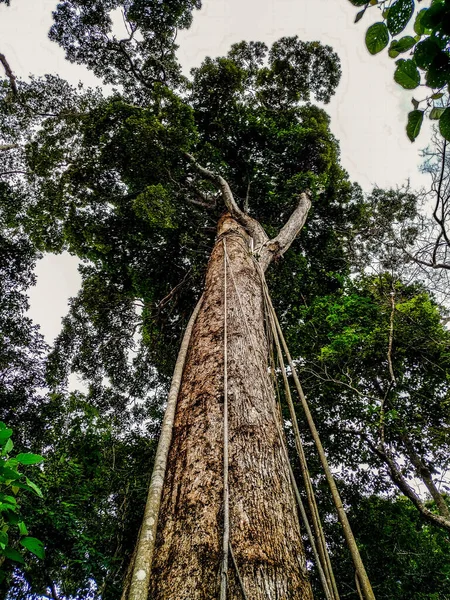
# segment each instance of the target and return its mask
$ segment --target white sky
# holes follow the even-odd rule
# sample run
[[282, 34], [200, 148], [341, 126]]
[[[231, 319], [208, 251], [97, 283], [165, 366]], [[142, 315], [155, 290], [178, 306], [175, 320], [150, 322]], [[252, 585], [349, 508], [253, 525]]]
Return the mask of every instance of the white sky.
[[[333, 47], [341, 59], [343, 75], [335, 96], [326, 109], [331, 117], [331, 129], [341, 144], [341, 161], [352, 179], [359, 182], [367, 192], [375, 184], [381, 187], [401, 185], [409, 178], [414, 188], [427, 184], [427, 178], [419, 173], [419, 150], [428, 144], [430, 128], [425, 129], [414, 145], [410, 143], [405, 134], [406, 113], [413, 109], [410, 100], [413, 93], [404, 91], [393, 81], [394, 63], [385, 52], [372, 58], [364, 47], [364, 34], [367, 27], [380, 17], [377, 9], [371, 9], [356, 26], [353, 22], [357, 10], [346, 0], [204, 0], [202, 10], [196, 13], [191, 29], [178, 35], [179, 57], [186, 70], [201, 63], [205, 56], [215, 57], [226, 53], [231, 44], [243, 40], [263, 41], [268, 45], [282, 36], [297, 35], [304, 41], [318, 40]], [[56, 6], [56, 0], [12, 0], [10, 8], [0, 4], [0, 52], [4, 53], [17, 76], [26, 77], [30, 74], [56, 73], [75, 84], [80, 80], [94, 86], [97, 80], [85, 68], [67, 63], [59, 46], [48, 41], [47, 33], [51, 25], [51, 12]], [[66, 311], [68, 297], [76, 294], [80, 281], [76, 268], [77, 260], [72, 256], [45, 257], [37, 266], [38, 284], [30, 293], [30, 315], [39, 325], [48, 342], [52, 342], [59, 330], [60, 320]]]

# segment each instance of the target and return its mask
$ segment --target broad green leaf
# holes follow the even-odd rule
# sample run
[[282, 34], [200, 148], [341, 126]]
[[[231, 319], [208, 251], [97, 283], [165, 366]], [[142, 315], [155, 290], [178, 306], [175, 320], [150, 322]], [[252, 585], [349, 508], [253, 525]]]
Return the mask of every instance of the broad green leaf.
[[24, 522], [23, 521], [19, 521], [17, 524], [19, 531], [21, 535], [28, 535], [28, 531]]
[[27, 478], [26, 479], [26, 483], [38, 496], [42, 498], [43, 496], [43, 495], [39, 487], [34, 483]]
[[440, 51], [431, 63], [426, 74], [426, 83], [429, 87], [436, 88], [442, 88], [450, 79], [450, 56], [445, 52]]
[[351, 3], [355, 6], [360, 7], [358, 6], [363, 6], [367, 4], [368, 4], [369, 0], [350, 0]]
[[12, 496], [6, 495], [1, 494], [0, 501], [3, 503], [7, 503], [13, 506], [14, 507], [16, 507], [17, 503], [17, 499]]
[[445, 5], [444, 1], [438, 2], [432, 4], [429, 8], [425, 10], [421, 18], [421, 25], [426, 29], [432, 30], [440, 25], [441, 20], [445, 12]]
[[376, 54], [382, 50], [388, 45], [389, 41], [389, 34], [388, 30], [386, 26], [383, 22], [377, 22], [367, 29], [365, 41], [368, 50], [372, 55]]
[[9, 559], [19, 563], [24, 564], [25, 562], [22, 556], [18, 551], [14, 549], [9, 546], [7, 546], [3, 551], [4, 555]]
[[7, 441], [11, 436], [13, 432], [12, 429], [6, 428], [2, 429], [0, 429], [0, 444], [3, 445], [3, 443]]
[[36, 454], [30, 453], [21, 453], [16, 456], [17, 461], [21, 464], [26, 465], [36, 464], [41, 462], [45, 459], [41, 456]]
[[444, 93], [443, 92], [439, 92], [434, 94], [430, 98], [434, 100], [442, 98], [444, 95]]
[[414, 61], [409, 59], [407, 60], [401, 59], [396, 62], [397, 66], [396, 70], [394, 74], [394, 80], [405, 89], [415, 89], [420, 83], [420, 74], [416, 66]]
[[20, 544], [31, 552], [39, 558], [44, 559], [45, 557], [45, 551], [44, 546], [42, 542], [36, 538], [32, 537], [26, 537], [20, 540]]
[[12, 450], [14, 445], [11, 439], [8, 439], [2, 451], [1, 456], [5, 456]]
[[441, 107], [434, 107], [431, 111], [429, 117], [432, 120], [439, 120], [445, 110], [445, 108]]
[[450, 108], [446, 108], [441, 116], [439, 120], [439, 129], [441, 134], [446, 140], [450, 141]]
[[423, 35], [426, 31], [424, 26], [422, 23], [422, 19], [424, 15], [428, 9], [424, 7], [417, 15], [414, 24], [414, 29], [415, 33], [419, 35]]
[[15, 470], [11, 468], [6, 466], [2, 466], [0, 469], [0, 475], [7, 481], [16, 481], [14, 480], [19, 479], [23, 476]]
[[414, 52], [414, 59], [418, 67], [425, 70], [428, 69], [434, 59], [440, 51], [439, 47], [437, 45], [432, 38], [429, 37], [424, 40], [419, 42], [416, 46]]
[[391, 5], [387, 19], [387, 26], [391, 35], [396, 35], [401, 32], [405, 28], [412, 16], [414, 11], [414, 0], [398, 0]]
[[399, 54], [407, 51], [411, 49], [416, 43], [416, 39], [410, 36], [406, 36], [398, 40], [393, 40], [390, 45], [389, 50], [389, 56], [392, 58], [396, 58]]

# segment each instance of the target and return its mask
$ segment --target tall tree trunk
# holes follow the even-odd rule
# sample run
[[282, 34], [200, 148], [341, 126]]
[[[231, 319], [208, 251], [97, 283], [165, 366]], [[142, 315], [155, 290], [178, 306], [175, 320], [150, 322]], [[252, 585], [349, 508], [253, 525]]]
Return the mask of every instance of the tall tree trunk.
[[[265, 333], [262, 287], [256, 267], [249, 252], [248, 237], [241, 225], [228, 215], [219, 222], [219, 239], [211, 255], [206, 278], [204, 300], [193, 331], [179, 397], [167, 474], [164, 486], [150, 594], [152, 600], [214, 600], [218, 597], [223, 529], [223, 411], [224, 251], [222, 238], [226, 237], [227, 252], [239, 298], [230, 271], [227, 276], [229, 445], [230, 539], [248, 598], [254, 600], [312, 600], [312, 594], [306, 573], [305, 558], [287, 464], [279, 438], [273, 388], [268, 369], [268, 346]], [[230, 560], [228, 599], [242, 600], [233, 564]], [[246, 319], [252, 333], [249, 338]]]

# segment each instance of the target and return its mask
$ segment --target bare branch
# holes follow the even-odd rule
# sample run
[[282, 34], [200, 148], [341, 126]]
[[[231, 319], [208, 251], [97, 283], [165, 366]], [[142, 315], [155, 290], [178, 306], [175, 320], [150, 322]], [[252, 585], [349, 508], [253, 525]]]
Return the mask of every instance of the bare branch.
[[450, 520], [440, 515], [437, 515], [427, 509], [422, 501], [408, 482], [395, 462], [389, 451], [385, 447], [376, 446], [366, 439], [370, 447], [383, 461], [388, 467], [393, 481], [399, 489], [414, 505], [426, 520], [450, 532]]
[[384, 409], [384, 404], [391, 389], [396, 386], [396, 380], [393, 368], [392, 357], [394, 330], [395, 304], [395, 289], [393, 283], [390, 295], [391, 301], [391, 312], [390, 317], [389, 336], [387, 357], [388, 363], [389, 372], [391, 380], [390, 384], [384, 398], [383, 405], [383, 411]]
[[11, 88], [14, 96], [18, 96], [18, 91], [16, 82], [16, 78], [13, 73], [7, 60], [4, 54], [0, 53], [0, 61], [2, 64], [4, 68], [6, 75], [8, 78], [10, 82]]
[[12, 144], [4, 144], [0, 145], [0, 151], [6, 151], [12, 149], [18, 148], [19, 146], [20, 145], [16, 144], [10, 143]]
[[255, 245], [263, 245], [267, 243], [269, 239], [263, 228], [258, 221], [247, 215], [240, 209], [235, 200], [228, 183], [222, 176], [216, 174], [200, 165], [191, 154], [185, 152], [185, 155], [198, 172], [206, 178], [214, 183], [220, 190], [225, 206], [231, 214], [245, 229], [249, 235], [253, 237]]
[[301, 230], [305, 222], [311, 206], [311, 192], [308, 190], [300, 194], [298, 205], [276, 237], [266, 243], [261, 250], [260, 262], [264, 269], [269, 265], [271, 261], [282, 256], [289, 248]]
[[450, 511], [442, 495], [437, 488], [435, 484], [430, 470], [423, 460], [415, 450], [411, 441], [406, 434], [403, 434], [402, 439], [407, 453], [415, 469], [418, 476], [427, 488], [430, 494], [434, 500], [440, 514], [450, 522]]

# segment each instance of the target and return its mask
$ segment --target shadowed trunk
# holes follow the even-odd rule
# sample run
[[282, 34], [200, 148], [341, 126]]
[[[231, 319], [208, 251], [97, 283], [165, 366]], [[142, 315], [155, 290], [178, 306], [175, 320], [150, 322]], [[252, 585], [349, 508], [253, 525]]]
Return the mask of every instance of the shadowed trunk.
[[[222, 238], [225, 237], [230, 266], [227, 272], [229, 447], [230, 539], [248, 598], [254, 600], [311, 600], [312, 593], [307, 579], [304, 554], [294, 498], [291, 489], [288, 469], [278, 433], [273, 388], [268, 369], [268, 346], [265, 333], [262, 289], [259, 275], [248, 249], [248, 237], [242, 227], [230, 216], [224, 216], [219, 223], [219, 239], [212, 253], [207, 272], [203, 304], [194, 327], [180, 391], [161, 507], [150, 594], [153, 600], [212, 600], [218, 597], [223, 529], [223, 405], [224, 251]], [[228, 599], [242, 600], [233, 565], [230, 559]], [[246, 320], [251, 332], [249, 337]]]

